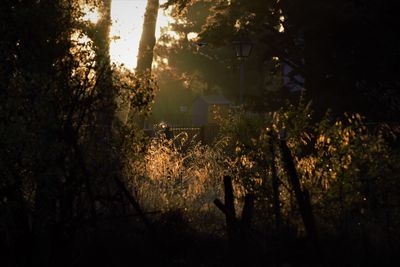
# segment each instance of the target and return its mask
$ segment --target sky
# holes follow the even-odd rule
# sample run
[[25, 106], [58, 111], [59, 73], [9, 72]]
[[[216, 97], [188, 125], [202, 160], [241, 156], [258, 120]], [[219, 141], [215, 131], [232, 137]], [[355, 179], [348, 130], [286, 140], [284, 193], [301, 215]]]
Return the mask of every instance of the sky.
[[[112, 40], [110, 44], [110, 54], [112, 62], [119, 64], [124, 64], [126, 68], [133, 69], [136, 67], [136, 59], [141, 35], [144, 15], [147, 0], [112, 0], [111, 12], [112, 24], [110, 36]], [[168, 25], [169, 18], [165, 14], [161, 8], [158, 17], [158, 24], [156, 32], [156, 37], [158, 38], [160, 34], [160, 28]], [[167, 0], [160, 0], [160, 4], [164, 3]]]

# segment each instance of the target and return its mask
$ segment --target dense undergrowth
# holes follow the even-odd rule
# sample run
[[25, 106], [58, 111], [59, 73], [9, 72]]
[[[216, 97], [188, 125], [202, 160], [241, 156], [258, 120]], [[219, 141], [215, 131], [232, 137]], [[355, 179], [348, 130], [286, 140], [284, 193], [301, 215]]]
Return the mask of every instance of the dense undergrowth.
[[[307, 237], [293, 190], [279, 146], [280, 140], [284, 140], [290, 148], [301, 183], [302, 190], [308, 190], [320, 240], [332, 258], [348, 253], [353, 255], [352, 264], [393, 254], [398, 248], [398, 228], [400, 221], [398, 204], [399, 180], [398, 148], [395, 142], [395, 129], [386, 124], [370, 125], [360, 114], [345, 114], [339, 118], [331, 118], [329, 111], [320, 121], [313, 120], [311, 106], [300, 101], [299, 105], [289, 105], [273, 113], [255, 114], [237, 111], [228, 118], [221, 121], [221, 134], [212, 146], [190, 139], [184, 133], [170, 140], [161, 132], [144, 146], [139, 157], [127, 157], [125, 173], [134, 194], [145, 210], [172, 213], [179, 211], [179, 220], [204, 233], [221, 233], [224, 222], [224, 216], [212, 203], [215, 198], [223, 198], [222, 179], [226, 174], [234, 178], [236, 205], [239, 214], [246, 193], [252, 193], [256, 198], [252, 229], [252, 241], [256, 251], [279, 251], [277, 243], [290, 245]], [[278, 179], [280, 218], [280, 230], [276, 225], [277, 215], [274, 209], [273, 178], [274, 172]]]

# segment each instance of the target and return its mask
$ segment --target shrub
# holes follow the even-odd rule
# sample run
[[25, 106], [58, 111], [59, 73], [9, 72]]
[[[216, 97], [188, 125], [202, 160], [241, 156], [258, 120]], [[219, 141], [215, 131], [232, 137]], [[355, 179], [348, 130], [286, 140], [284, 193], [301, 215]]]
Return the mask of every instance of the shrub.
[[[253, 192], [258, 196], [260, 213], [264, 213], [263, 222], [273, 223], [272, 168], [274, 162], [280, 183], [280, 202], [282, 214], [286, 223], [294, 225], [301, 231], [302, 225], [293, 193], [285, 170], [282, 163], [282, 159], [277, 142], [279, 136], [285, 139], [293, 155], [302, 186], [310, 192], [314, 212], [320, 228], [331, 233], [338, 233], [344, 229], [359, 235], [361, 228], [366, 229], [383, 222], [384, 214], [388, 214], [388, 206], [393, 206], [397, 198], [396, 192], [399, 188], [397, 184], [398, 174], [398, 152], [389, 146], [388, 138], [392, 138], [391, 129], [385, 125], [371, 126], [365, 123], [365, 118], [358, 114], [344, 114], [342, 118], [332, 119], [328, 112], [322, 121], [313, 122], [311, 104], [302, 101], [297, 105], [289, 105], [277, 111], [264, 114], [253, 114], [240, 110], [232, 113], [230, 119], [223, 123], [221, 136], [224, 146], [225, 155], [236, 182], [243, 186], [246, 192]], [[390, 229], [396, 226], [398, 219], [392, 217]], [[275, 159], [271, 154], [271, 143], [275, 152]], [[271, 135], [276, 139], [271, 142]]]

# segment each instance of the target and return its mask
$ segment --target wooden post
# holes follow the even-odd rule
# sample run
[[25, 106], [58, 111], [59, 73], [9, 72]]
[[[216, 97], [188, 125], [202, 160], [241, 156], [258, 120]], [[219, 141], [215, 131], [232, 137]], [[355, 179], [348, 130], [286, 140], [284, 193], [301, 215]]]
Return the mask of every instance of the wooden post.
[[225, 175], [224, 179], [224, 183], [225, 197], [224, 195], [226, 214], [227, 212], [226, 221], [228, 238], [230, 247], [233, 248], [235, 247], [236, 236], [237, 232], [235, 224], [236, 218], [234, 203], [234, 197], [233, 190], [232, 181], [231, 177]]
[[274, 137], [272, 131], [268, 131], [271, 160], [271, 167], [272, 177], [273, 199], [274, 210], [276, 229], [278, 233], [278, 235], [281, 229], [281, 221], [282, 223], [281, 217], [280, 200], [279, 181], [276, 170], [275, 160], [276, 156], [274, 145]]
[[307, 190], [302, 191], [300, 181], [294, 164], [294, 160], [288, 147], [285, 140], [280, 140], [280, 147], [284, 163], [297, 201], [305, 228], [308, 236], [315, 246], [319, 248], [318, 242], [317, 233], [310, 200], [309, 195]]
[[202, 144], [206, 144], [206, 140], [204, 139], [206, 139], [206, 135], [205, 130], [206, 130], [204, 125], [200, 127], [200, 142], [201, 140]]
[[214, 204], [224, 213], [226, 217], [227, 233], [228, 237], [229, 253], [229, 261], [232, 265], [237, 266], [244, 266], [245, 263], [248, 257], [247, 253], [248, 237], [251, 221], [253, 215], [254, 203], [254, 197], [251, 195], [246, 195], [241, 220], [236, 219], [236, 213], [234, 205], [234, 195], [233, 191], [232, 180], [230, 176], [224, 176], [224, 187], [225, 195], [224, 197], [225, 203], [223, 203], [218, 199], [214, 199]]

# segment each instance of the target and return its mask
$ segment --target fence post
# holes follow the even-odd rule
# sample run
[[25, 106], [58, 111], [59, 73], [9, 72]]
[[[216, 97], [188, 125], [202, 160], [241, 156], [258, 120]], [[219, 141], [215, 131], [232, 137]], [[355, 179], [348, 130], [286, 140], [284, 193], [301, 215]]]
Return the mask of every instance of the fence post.
[[319, 250], [319, 248], [317, 233], [310, 200], [309, 195], [307, 190], [302, 191], [300, 181], [295, 167], [294, 160], [289, 149], [285, 140], [281, 139], [280, 142], [280, 147], [283, 159], [284, 164], [290, 180], [299, 208], [300, 212], [307, 234], [311, 241]]
[[274, 144], [274, 136], [272, 131], [268, 132], [269, 139], [269, 143], [271, 158], [271, 167], [272, 177], [273, 199], [274, 210], [276, 229], [279, 235], [281, 228], [281, 217], [280, 200], [279, 196], [280, 196], [278, 175], [277, 175], [275, 162], [276, 154]]
[[204, 144], [206, 144], [205, 135], [206, 137], [205, 131], [205, 127], [204, 125], [200, 127], [200, 141]]
[[230, 176], [224, 176], [224, 189], [225, 193], [224, 197], [225, 203], [223, 203], [218, 199], [214, 199], [214, 204], [225, 214], [226, 218], [227, 233], [228, 237], [229, 257], [228, 262], [235, 266], [244, 266], [245, 262], [248, 257], [248, 252], [247, 248], [248, 242], [248, 237], [251, 221], [253, 215], [254, 201], [254, 197], [251, 195], [246, 195], [241, 220], [236, 219], [236, 213], [234, 205], [234, 195], [233, 191], [232, 180]]
[[234, 204], [234, 196], [233, 189], [232, 180], [230, 176], [226, 176], [223, 178], [224, 186], [224, 197], [226, 216], [226, 225], [227, 229], [228, 241], [229, 250], [231, 254], [230, 257], [232, 261], [235, 256], [236, 257], [239, 250], [238, 245], [239, 247], [239, 232], [235, 209]]

